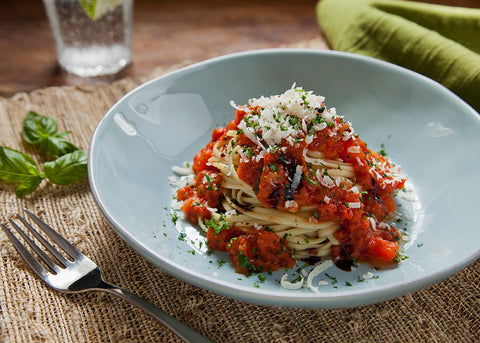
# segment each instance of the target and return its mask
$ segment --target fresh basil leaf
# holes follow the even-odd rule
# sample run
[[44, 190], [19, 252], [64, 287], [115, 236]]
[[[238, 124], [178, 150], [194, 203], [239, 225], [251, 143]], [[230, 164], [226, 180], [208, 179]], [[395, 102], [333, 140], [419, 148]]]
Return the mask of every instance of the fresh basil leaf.
[[40, 144], [41, 150], [51, 157], [53, 158], [57, 158], [69, 153], [70, 153], [80, 149], [72, 143], [66, 140], [59, 134], [54, 134], [56, 135], [50, 136], [43, 140]]
[[31, 178], [26, 180], [22, 183], [18, 185], [15, 191], [16, 196], [18, 197], [22, 197], [31, 193], [36, 190], [44, 178], [45, 177], [33, 177]]
[[33, 144], [37, 144], [49, 136], [55, 134], [57, 131], [57, 123], [53, 118], [49, 117], [42, 116], [36, 113], [31, 111], [27, 115], [23, 122], [23, 130], [22, 135], [24, 140], [29, 143]]
[[77, 150], [62, 156], [53, 161], [44, 164], [44, 172], [46, 176], [52, 183], [63, 186], [71, 184], [87, 176], [87, 165], [88, 155], [87, 151]]
[[20, 197], [30, 193], [34, 191], [45, 177], [40, 171], [37, 164], [30, 155], [22, 153], [16, 150], [6, 147], [0, 146], [0, 179], [1, 179], [7, 182], [18, 184], [16, 191], [16, 195]]
[[57, 132], [57, 123], [53, 118], [40, 115], [34, 112], [29, 112], [23, 122], [23, 137], [26, 142], [36, 145], [40, 144], [40, 149], [47, 157], [56, 158], [79, 149], [72, 143], [64, 138], [70, 134], [70, 131]]

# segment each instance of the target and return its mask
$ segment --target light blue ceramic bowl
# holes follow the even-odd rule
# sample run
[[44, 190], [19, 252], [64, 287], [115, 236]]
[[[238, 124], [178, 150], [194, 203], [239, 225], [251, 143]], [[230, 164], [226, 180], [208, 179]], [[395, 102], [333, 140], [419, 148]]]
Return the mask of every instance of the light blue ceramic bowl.
[[[431, 285], [449, 276], [480, 257], [480, 232], [478, 228], [480, 189], [479, 176], [480, 118], [475, 111], [447, 89], [432, 80], [391, 64], [356, 55], [329, 51], [275, 49], [246, 52], [208, 60], [176, 71], [149, 82], [130, 92], [111, 108], [98, 125], [92, 138], [89, 155], [89, 178], [93, 194], [102, 212], [119, 235], [150, 262], [169, 273], [192, 284], [228, 296], [259, 304], [313, 308], [337, 308], [358, 306], [390, 299]], [[197, 229], [181, 219], [174, 224], [171, 218], [172, 193], [169, 181], [173, 166], [192, 160], [194, 154], [209, 141], [211, 130], [232, 120], [235, 112], [229, 103], [245, 104], [249, 98], [279, 94], [291, 87], [294, 82], [305, 89], [326, 97], [326, 104], [350, 121], [358, 134], [374, 151], [384, 147], [390, 159], [401, 166], [411, 186], [407, 199], [397, 198], [404, 220], [399, 226], [407, 226], [410, 239], [403, 247], [408, 258], [395, 268], [379, 271], [363, 266], [352, 272], [344, 272], [332, 267], [316, 279], [329, 282], [314, 292], [310, 289], [286, 290], [278, 282], [283, 272], [266, 275], [265, 281], [235, 273], [226, 255], [205, 253], [204, 237]]]

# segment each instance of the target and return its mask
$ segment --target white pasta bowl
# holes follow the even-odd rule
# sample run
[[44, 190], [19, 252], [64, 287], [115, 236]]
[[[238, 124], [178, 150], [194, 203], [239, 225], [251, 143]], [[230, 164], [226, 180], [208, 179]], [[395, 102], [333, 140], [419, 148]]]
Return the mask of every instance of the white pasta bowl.
[[[340, 308], [364, 305], [391, 299], [431, 285], [444, 279], [476, 260], [480, 255], [480, 230], [476, 228], [480, 186], [478, 182], [479, 160], [472, 155], [480, 149], [480, 117], [473, 109], [454, 94], [434, 81], [403, 68], [371, 58], [345, 53], [299, 49], [270, 49], [233, 54], [209, 60], [183, 68], [143, 84], [126, 95], [109, 110], [99, 123], [92, 137], [89, 155], [89, 182], [98, 206], [111, 225], [122, 238], [150, 262], [169, 273], [194, 285], [231, 297], [259, 304], [313, 308]], [[353, 271], [346, 272], [332, 266], [312, 279], [312, 286], [291, 290], [283, 288], [279, 281], [286, 271], [247, 277], [235, 272], [226, 253], [207, 253], [205, 238], [198, 228], [182, 219], [172, 220], [172, 187], [169, 182], [173, 167], [188, 161], [208, 142], [213, 128], [223, 126], [234, 118], [235, 111], [228, 103], [246, 104], [249, 98], [284, 93], [293, 83], [326, 98], [326, 107], [333, 107], [352, 124], [357, 134], [374, 150], [385, 149], [390, 159], [401, 167], [410, 182], [407, 196], [396, 198], [410, 239], [403, 245], [404, 254], [410, 257], [393, 268], [378, 271], [365, 264]], [[289, 270], [290, 280], [296, 276], [297, 270]]]

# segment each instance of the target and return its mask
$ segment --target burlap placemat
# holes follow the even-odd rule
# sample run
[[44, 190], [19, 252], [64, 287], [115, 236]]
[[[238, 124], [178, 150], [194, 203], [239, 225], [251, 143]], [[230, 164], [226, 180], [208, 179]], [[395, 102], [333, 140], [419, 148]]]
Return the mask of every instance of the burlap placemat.
[[[310, 310], [266, 307], [233, 300], [193, 286], [169, 275], [145, 261], [116, 234], [99, 211], [91, 194], [87, 179], [72, 186], [60, 187], [44, 182], [34, 194], [21, 199], [15, 198], [12, 187], [0, 183], [0, 221], [5, 221], [24, 208], [28, 208], [48, 221], [101, 267], [107, 280], [134, 291], [216, 342], [480, 342], [480, 260], [445, 281], [427, 289], [393, 300], [374, 305], [344, 310]], [[52, 290], [35, 278], [2, 232], [0, 232], [0, 256], [1, 260], [0, 305], [1, 314], [0, 333], [3, 342], [173, 342], [180, 341], [172, 332], [140, 310], [119, 299], [100, 293], [88, 293], [80, 295], [65, 295]], [[121, 80], [112, 84], [85, 88], [71, 87], [50, 88], [17, 95], [8, 99], [0, 98], [0, 144], [34, 154], [30, 147], [23, 144], [20, 135], [24, 116], [30, 110], [56, 118], [61, 130], [71, 130], [70, 139], [82, 149], [87, 149], [95, 126], [106, 111], [124, 94], [142, 82], [167, 71], [161, 68], [142, 78]], [[294, 45], [298, 47], [325, 48], [321, 39]]]

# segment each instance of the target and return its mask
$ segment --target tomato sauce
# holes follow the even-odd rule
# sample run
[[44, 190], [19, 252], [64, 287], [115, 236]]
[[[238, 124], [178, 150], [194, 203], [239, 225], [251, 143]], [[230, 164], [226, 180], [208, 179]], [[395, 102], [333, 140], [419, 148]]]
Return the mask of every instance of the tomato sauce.
[[[238, 176], [252, 187], [258, 199], [265, 207], [294, 212], [305, 206], [315, 206], [316, 211], [310, 220], [314, 222], [335, 221], [341, 228], [334, 234], [339, 243], [332, 248], [332, 257], [339, 268], [348, 270], [360, 260], [374, 264], [389, 264], [397, 261], [399, 253], [398, 241], [402, 237], [396, 229], [388, 225], [378, 226], [395, 211], [395, 203], [392, 197], [394, 191], [403, 187], [406, 180], [395, 178], [391, 171], [394, 166], [379, 154], [367, 148], [366, 144], [355, 135], [350, 139], [343, 139], [347, 135], [352, 135], [349, 125], [340, 118], [335, 118], [336, 124], [317, 132], [307, 149], [321, 151], [325, 159], [340, 159], [351, 164], [354, 170], [354, 183], [361, 187], [361, 192], [352, 190], [353, 183], [345, 180], [333, 187], [326, 187], [317, 177], [311, 165], [305, 161], [304, 152], [307, 146], [306, 139], [301, 139], [293, 144], [281, 141], [283, 149], [270, 150], [260, 159], [251, 158], [241, 159], [237, 171]], [[267, 230], [232, 226], [222, 230], [209, 229], [207, 236], [210, 249], [229, 252], [237, 272], [245, 274], [263, 271], [272, 271], [296, 265], [287, 243], [274, 233]], [[215, 129], [212, 134], [212, 140], [195, 155], [193, 166], [196, 177], [194, 182], [178, 191], [178, 199], [185, 201], [183, 209], [188, 220], [195, 224], [199, 219], [208, 220], [212, 217], [206, 207], [217, 207], [222, 201], [221, 187], [222, 179], [221, 173], [208, 163], [213, 147], [217, 141], [230, 138], [225, 135], [228, 130], [237, 130], [237, 143], [254, 156], [259, 153], [259, 148], [237, 127], [245, 116], [245, 111], [237, 110], [235, 119], [224, 128]], [[292, 181], [299, 172], [297, 165], [301, 167], [301, 179], [297, 186]]]
[[232, 262], [237, 272], [248, 275], [252, 273], [274, 271], [283, 268], [291, 268], [295, 266], [296, 262], [291, 256], [285, 241], [272, 232], [263, 229], [245, 228], [234, 227], [215, 234], [214, 229], [210, 228], [207, 234], [207, 239], [209, 243], [209, 249], [229, 252], [232, 257]]

